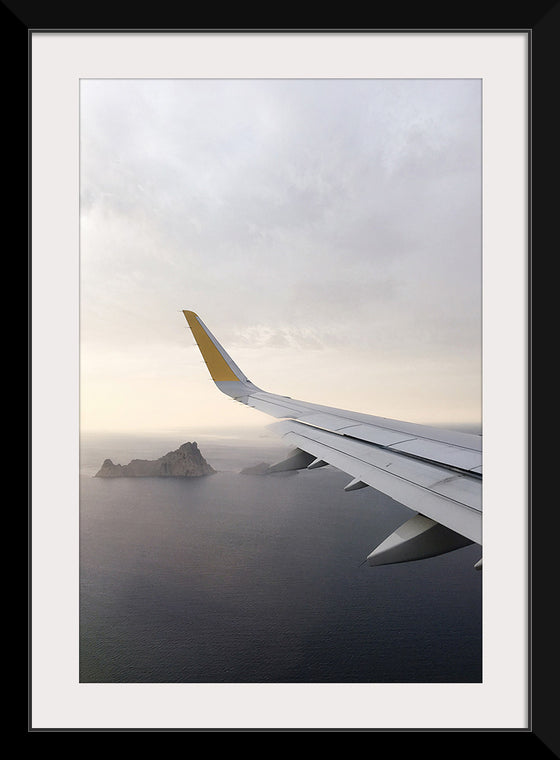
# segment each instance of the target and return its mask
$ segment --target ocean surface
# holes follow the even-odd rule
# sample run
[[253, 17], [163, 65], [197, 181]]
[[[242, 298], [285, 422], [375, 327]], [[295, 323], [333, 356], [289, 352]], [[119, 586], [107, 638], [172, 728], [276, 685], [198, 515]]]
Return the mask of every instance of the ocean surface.
[[124, 465], [134, 458], [157, 458], [194, 438], [96, 436], [82, 439], [80, 471], [80, 681], [84, 683], [320, 683], [474, 683], [482, 681], [482, 574], [473, 569], [482, 552], [476, 544], [429, 560], [374, 568], [361, 564], [370, 551], [414, 513], [370, 488], [344, 493], [349, 476], [332, 468], [264, 476], [239, 474], [244, 467], [281, 460], [289, 450], [272, 440], [196, 439], [203, 455], [218, 473], [204, 478], [94, 478], [105, 457]]

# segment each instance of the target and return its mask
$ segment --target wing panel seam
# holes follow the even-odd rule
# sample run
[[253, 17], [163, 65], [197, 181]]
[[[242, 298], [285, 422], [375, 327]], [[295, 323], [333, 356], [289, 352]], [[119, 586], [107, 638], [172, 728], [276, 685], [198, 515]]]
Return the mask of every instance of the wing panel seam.
[[409, 440], [418, 440], [418, 438], [406, 439], [386, 445], [367, 440], [317, 426], [297, 419], [292, 420], [299, 425], [314, 429], [326, 433], [355, 441], [363, 445], [382, 450], [387, 451], [411, 460], [423, 462], [441, 467], [449, 471], [471, 477], [475, 480], [482, 480], [482, 474], [477, 472], [472, 469], [465, 469], [442, 461], [421, 456], [410, 452], [394, 450], [392, 447], [400, 444]]
[[[415, 487], [423, 490], [438, 497], [454, 503], [471, 511], [477, 514], [481, 514], [482, 510], [465, 503], [420, 484], [405, 477], [392, 472], [392, 476]], [[347, 452], [342, 452], [327, 443], [320, 441], [316, 441], [300, 432], [292, 431], [288, 431], [300, 436], [306, 440], [318, 443], [338, 453], [351, 458], [357, 461], [372, 467], [380, 472], [387, 474], [386, 470], [375, 464], [366, 462], [355, 455]], [[394, 452], [390, 452], [399, 457], [400, 453]]]

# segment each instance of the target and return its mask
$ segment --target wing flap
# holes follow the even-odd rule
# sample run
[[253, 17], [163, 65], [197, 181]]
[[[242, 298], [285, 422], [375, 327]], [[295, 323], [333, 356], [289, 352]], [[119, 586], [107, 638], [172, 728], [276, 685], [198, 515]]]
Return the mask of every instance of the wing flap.
[[344, 436], [304, 425], [292, 420], [274, 424], [270, 427], [283, 437], [286, 442], [347, 473], [354, 478], [386, 494], [400, 503], [465, 536], [476, 543], [482, 544], [481, 480], [468, 474], [451, 473], [448, 469], [409, 457], [385, 448], [378, 448], [359, 441], [351, 441]]

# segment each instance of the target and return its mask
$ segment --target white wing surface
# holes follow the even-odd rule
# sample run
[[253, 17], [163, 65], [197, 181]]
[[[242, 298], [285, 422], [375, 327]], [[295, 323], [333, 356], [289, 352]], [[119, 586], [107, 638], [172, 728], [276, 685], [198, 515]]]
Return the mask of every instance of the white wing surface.
[[330, 464], [351, 477], [345, 491], [371, 486], [417, 513], [368, 555], [368, 565], [388, 564], [431, 557], [474, 543], [482, 545], [482, 436], [420, 425], [324, 406], [266, 392], [254, 385], [244, 374], [196, 314], [191, 311], [183, 311], [211, 375], [219, 390], [244, 404], [282, 420], [270, 426], [296, 449], [289, 458], [269, 468], [270, 473], [291, 469], [316, 468]]

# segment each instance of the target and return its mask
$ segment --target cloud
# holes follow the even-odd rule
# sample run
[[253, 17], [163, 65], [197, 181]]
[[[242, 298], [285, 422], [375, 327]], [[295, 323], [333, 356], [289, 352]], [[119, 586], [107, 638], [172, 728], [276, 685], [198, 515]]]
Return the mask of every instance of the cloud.
[[185, 337], [170, 325], [181, 308], [197, 310], [226, 345], [293, 351], [346, 347], [362, 364], [382, 349], [387, 361], [408, 356], [467, 357], [479, 367], [481, 314], [480, 247], [481, 122], [479, 81], [467, 80], [83, 80], [81, 94], [82, 315], [84, 336], [95, 349], [178, 343]]

